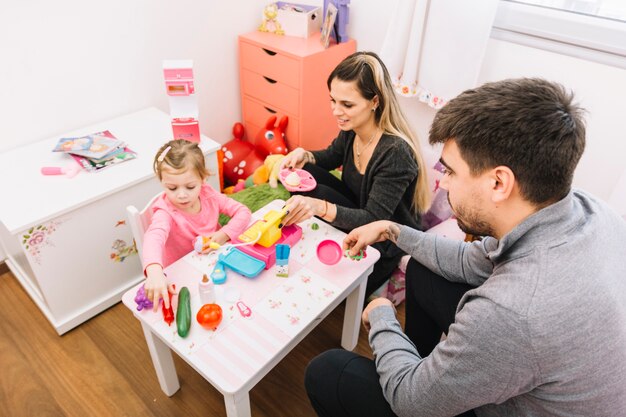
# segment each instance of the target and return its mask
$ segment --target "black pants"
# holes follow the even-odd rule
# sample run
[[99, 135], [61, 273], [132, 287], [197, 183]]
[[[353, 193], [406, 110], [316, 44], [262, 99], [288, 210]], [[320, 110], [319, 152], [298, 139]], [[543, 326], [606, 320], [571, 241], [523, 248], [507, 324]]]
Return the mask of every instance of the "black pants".
[[[330, 203], [349, 208], [359, 208], [357, 196], [339, 179], [333, 175], [327, 170], [316, 165], [307, 163], [303, 168], [311, 174], [315, 179], [317, 183], [316, 188], [308, 192], [298, 193], [300, 194], [318, 199], [325, 200]], [[374, 269], [368, 278], [365, 295], [365, 300], [385, 282], [389, 279], [404, 253], [398, 251], [392, 256], [386, 256], [381, 244], [374, 244], [373, 246], [381, 251], [381, 257], [374, 266]], [[349, 234], [350, 230], [343, 230], [345, 232]]]
[[[323, 353], [312, 360], [307, 367], [305, 375], [305, 387], [312, 405], [320, 417], [395, 416], [383, 395], [374, 361], [345, 350], [335, 349]], [[466, 285], [451, 283], [411, 259], [407, 267], [406, 280], [407, 285], [406, 296], [406, 334], [415, 344], [422, 358], [428, 356], [439, 341], [442, 333], [447, 333], [449, 326], [454, 322], [455, 310], [463, 294], [472, 287]], [[474, 411], [470, 410], [460, 415], [466, 417], [475, 416]]]

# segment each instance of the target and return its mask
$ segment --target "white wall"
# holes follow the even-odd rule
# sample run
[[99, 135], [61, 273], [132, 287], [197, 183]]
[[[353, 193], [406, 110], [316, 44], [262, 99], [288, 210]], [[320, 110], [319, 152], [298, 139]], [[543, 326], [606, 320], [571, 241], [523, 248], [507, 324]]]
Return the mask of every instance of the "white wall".
[[[202, 132], [221, 141], [229, 140], [233, 123], [240, 120], [240, 110], [237, 47], [237, 34], [256, 29], [265, 0], [226, 1], [172, 0], [115, 0], [99, 1], [59, 0], [51, 2], [41, 0], [3, 1], [0, 7], [0, 78], [2, 82], [0, 93], [0, 151], [56, 135], [69, 130], [151, 106], [169, 111], [161, 64], [164, 59], [193, 59], [197, 92], [199, 96], [200, 124]], [[168, 138], [154, 138], [159, 142]]]
[[[162, 78], [162, 59], [193, 59], [200, 110], [200, 124], [202, 132], [220, 142], [230, 140], [232, 124], [241, 119], [236, 35], [255, 29], [260, 22], [262, 8], [269, 0], [210, 1], [188, 0], [173, 1], [161, 0], [111, 0], [104, 2], [26, 0], [21, 2], [4, 1], [0, 9], [0, 78], [3, 84], [0, 94], [0, 151], [59, 134], [68, 130], [150, 106], [169, 111]], [[558, 81], [573, 89], [582, 105], [588, 109], [588, 139], [587, 148], [575, 177], [575, 184], [587, 189], [603, 198], [608, 198], [621, 173], [626, 150], [622, 125], [623, 117], [618, 100], [626, 96], [626, 71], [501, 41], [490, 40], [479, 82], [518, 76], [539, 76]], [[398, 0], [351, 0], [349, 34], [358, 41], [358, 49], [380, 51], [392, 8]], [[403, 108], [424, 144], [434, 111], [416, 100], [401, 98]], [[322, 5], [322, 0], [302, 0], [301, 3]]]

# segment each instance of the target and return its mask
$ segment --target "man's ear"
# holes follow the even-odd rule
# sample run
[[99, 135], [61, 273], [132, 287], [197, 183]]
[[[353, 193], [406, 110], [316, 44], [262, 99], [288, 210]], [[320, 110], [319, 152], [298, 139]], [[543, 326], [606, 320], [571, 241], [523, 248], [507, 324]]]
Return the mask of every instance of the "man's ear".
[[492, 201], [495, 203], [501, 203], [509, 199], [514, 188], [516, 180], [514, 174], [510, 168], [506, 166], [498, 166], [492, 170], [490, 181], [491, 181], [492, 195]]

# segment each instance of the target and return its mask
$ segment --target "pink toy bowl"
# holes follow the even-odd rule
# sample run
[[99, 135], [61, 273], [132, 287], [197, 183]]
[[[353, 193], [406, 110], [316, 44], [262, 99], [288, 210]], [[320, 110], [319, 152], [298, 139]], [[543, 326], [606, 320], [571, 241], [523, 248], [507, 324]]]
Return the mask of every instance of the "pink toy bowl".
[[323, 263], [327, 265], [333, 265], [339, 262], [342, 256], [342, 250], [339, 244], [332, 240], [323, 240], [318, 244], [317, 249], [317, 256], [319, 260]]
[[[279, 179], [286, 189], [291, 192], [304, 192], [312, 190], [316, 187], [317, 183], [310, 173], [304, 170], [300, 169], [296, 169], [292, 170], [287, 168], [283, 168], [279, 173]], [[300, 184], [295, 187], [287, 184], [286, 179], [288, 175], [292, 173], [292, 172], [296, 172], [300, 179]]]

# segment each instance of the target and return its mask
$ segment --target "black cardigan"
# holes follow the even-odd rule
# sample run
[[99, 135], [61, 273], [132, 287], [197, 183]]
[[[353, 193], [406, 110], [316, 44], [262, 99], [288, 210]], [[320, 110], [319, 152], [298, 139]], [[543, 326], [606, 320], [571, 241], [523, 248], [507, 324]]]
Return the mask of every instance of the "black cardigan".
[[[415, 214], [411, 208], [413, 203], [413, 196], [417, 181], [418, 171], [418, 166], [410, 146], [401, 138], [384, 133], [376, 146], [366, 168], [358, 197], [358, 208], [354, 209], [337, 205], [337, 215], [332, 225], [344, 230], [351, 230], [357, 227], [379, 220], [388, 220], [417, 229], [421, 229], [419, 216]], [[312, 151], [316, 165], [329, 170], [348, 165], [354, 166], [353, 151], [353, 143], [356, 135], [354, 131], [342, 131], [326, 150]], [[388, 257], [398, 253], [395, 247], [389, 253], [390, 245], [383, 245], [383, 249]]]

